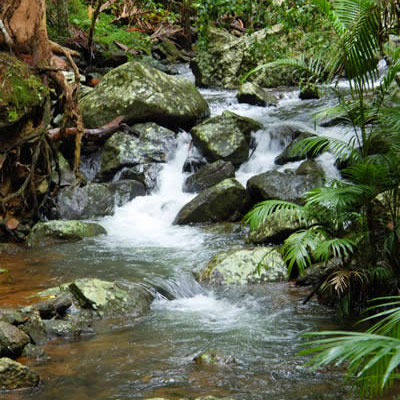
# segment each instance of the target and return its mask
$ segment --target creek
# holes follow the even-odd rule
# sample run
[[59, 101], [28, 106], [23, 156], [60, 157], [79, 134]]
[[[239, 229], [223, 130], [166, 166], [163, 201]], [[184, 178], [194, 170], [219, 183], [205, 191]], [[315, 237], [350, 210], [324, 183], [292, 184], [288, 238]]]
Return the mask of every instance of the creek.
[[[187, 155], [190, 138], [186, 132], [179, 135], [176, 156], [165, 165], [160, 175], [158, 191], [150, 196], [137, 198], [117, 210], [115, 214], [100, 221], [108, 231], [107, 236], [40, 250], [33, 250], [5, 259], [5, 267], [11, 271], [7, 281], [2, 282], [3, 305], [15, 305], [39, 290], [82, 277], [94, 277], [107, 280], [132, 281], [158, 289], [150, 314], [138, 320], [116, 318], [98, 322], [96, 328], [97, 335], [89, 335], [72, 340], [50, 341], [44, 348], [51, 359], [43, 361], [24, 360], [41, 374], [43, 381], [41, 388], [28, 392], [4, 394], [3, 399], [68, 400], [118, 400], [162, 397], [173, 399], [210, 395], [221, 397], [230, 396], [236, 399], [268, 400], [327, 399], [356, 399], [355, 395], [342, 388], [342, 370], [331, 370], [312, 373], [304, 367], [307, 358], [297, 356], [304, 332], [339, 329], [333, 312], [312, 301], [304, 306], [302, 302], [307, 292], [287, 283], [281, 283], [210, 289], [197, 283], [191, 272], [205, 265], [212, 256], [233, 246], [245, 244], [242, 232], [217, 234], [199, 227], [172, 226], [172, 222], [180, 208], [194, 196], [182, 192], [183, 175], [182, 167]], [[237, 103], [234, 91], [201, 90], [210, 104], [213, 116], [226, 109], [260, 121], [265, 128], [253, 135], [258, 146], [250, 160], [239, 169], [236, 176], [243, 184], [251, 176], [277, 167], [272, 162], [285, 145], [278, 139], [273, 139], [270, 134], [272, 128], [284, 122], [295, 123], [313, 129], [312, 112], [332, 102], [324, 100], [300, 101], [297, 90], [284, 90], [278, 93], [281, 97], [277, 107], [263, 108]], [[223, 365], [199, 365], [191, 361], [195, 356], [210, 348], [235, 359], [235, 363]], [[332, 156], [325, 154], [318, 159], [329, 177], [338, 177]], [[341, 128], [317, 128], [322, 133], [335, 136], [342, 135]], [[187, 69], [182, 67], [181, 73], [185, 78], [193, 79]], [[291, 163], [279, 168], [294, 168], [300, 163]], [[170, 301], [160, 293], [168, 293], [175, 298]]]

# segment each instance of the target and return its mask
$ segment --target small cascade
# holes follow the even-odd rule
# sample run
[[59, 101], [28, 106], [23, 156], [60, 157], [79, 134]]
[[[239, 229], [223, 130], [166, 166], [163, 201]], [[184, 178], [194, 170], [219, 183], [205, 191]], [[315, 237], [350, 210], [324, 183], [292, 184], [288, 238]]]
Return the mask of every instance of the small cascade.
[[178, 144], [175, 157], [164, 165], [159, 177], [159, 189], [149, 196], [139, 197], [117, 210], [113, 216], [105, 218], [103, 223], [113, 244], [131, 246], [144, 246], [171, 247], [191, 246], [195, 248], [201, 244], [201, 238], [197, 229], [189, 227], [177, 227], [172, 225], [174, 219], [181, 207], [191, 200], [195, 195], [182, 192], [182, 187], [185, 175], [182, 171], [183, 164], [187, 155], [190, 139], [190, 135], [184, 132], [178, 135]]

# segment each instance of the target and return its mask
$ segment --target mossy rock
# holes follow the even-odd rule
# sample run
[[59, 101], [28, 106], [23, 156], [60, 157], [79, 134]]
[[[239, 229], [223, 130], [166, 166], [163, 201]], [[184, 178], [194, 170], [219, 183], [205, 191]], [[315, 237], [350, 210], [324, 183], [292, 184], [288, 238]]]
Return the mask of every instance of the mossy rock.
[[192, 223], [219, 222], [231, 220], [239, 220], [247, 204], [247, 196], [246, 191], [240, 183], [234, 179], [227, 179], [205, 190], [184, 206], [179, 212], [174, 221], [174, 224], [183, 225]]
[[28, 238], [28, 245], [31, 247], [42, 246], [64, 242], [72, 242], [82, 240], [83, 238], [96, 236], [102, 234], [106, 234], [106, 230], [99, 224], [79, 221], [65, 221], [55, 220], [57, 221], [41, 222], [37, 223], [33, 228]]
[[25, 116], [34, 112], [35, 108], [42, 106], [44, 100], [48, 93], [48, 88], [44, 86], [39, 78], [33, 74], [28, 66], [9, 53], [0, 52], [0, 133], [8, 133], [13, 126], [18, 126], [18, 122]]
[[221, 115], [211, 118], [196, 126], [192, 130], [192, 136], [195, 143], [203, 152], [207, 159], [211, 162], [219, 160], [230, 161], [236, 167], [247, 160], [249, 155], [249, 145], [251, 137], [251, 133], [262, 128], [262, 124], [249, 118], [240, 116], [230, 111], [224, 111]]
[[185, 79], [174, 77], [140, 63], [131, 61], [107, 73], [93, 91], [80, 100], [80, 104], [85, 125], [89, 128], [94, 128], [104, 125], [118, 116], [124, 115], [129, 123], [152, 122], [175, 129], [181, 128], [190, 129], [196, 122], [209, 116], [210, 112], [208, 104], [193, 84]]
[[224, 285], [253, 283], [274, 282], [287, 280], [288, 276], [287, 267], [278, 249], [273, 247], [259, 247], [252, 249], [237, 249], [220, 253], [211, 259], [207, 267], [200, 271], [197, 277], [200, 281], [205, 281], [212, 284]]
[[251, 105], [262, 106], [272, 106], [277, 105], [278, 101], [277, 98], [266, 90], [251, 82], [247, 82], [241, 85], [236, 97], [237, 97], [239, 103], [246, 103]]
[[39, 385], [40, 379], [38, 373], [23, 365], [8, 358], [0, 358], [0, 390], [10, 390], [23, 389], [35, 387]]

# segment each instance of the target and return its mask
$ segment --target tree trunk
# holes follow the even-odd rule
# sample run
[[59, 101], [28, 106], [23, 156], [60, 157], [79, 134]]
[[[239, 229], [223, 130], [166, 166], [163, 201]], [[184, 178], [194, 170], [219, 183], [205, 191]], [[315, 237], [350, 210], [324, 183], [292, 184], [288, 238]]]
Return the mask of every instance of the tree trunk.
[[[0, 47], [9, 48], [10, 44], [18, 55], [26, 54], [32, 57], [32, 65], [44, 67], [49, 67], [51, 62], [51, 49], [47, 34], [46, 17], [46, 5], [45, 0], [2, 0], [0, 6], [0, 18], [4, 27], [0, 35]], [[7, 43], [7, 33], [12, 43]]]

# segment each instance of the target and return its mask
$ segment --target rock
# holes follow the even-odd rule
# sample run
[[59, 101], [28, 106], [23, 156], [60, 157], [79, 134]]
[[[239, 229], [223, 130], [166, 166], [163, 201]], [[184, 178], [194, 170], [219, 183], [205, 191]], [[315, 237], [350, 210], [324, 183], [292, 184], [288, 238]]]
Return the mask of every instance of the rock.
[[164, 126], [175, 129], [182, 128], [190, 129], [198, 121], [209, 116], [210, 112], [207, 103], [193, 84], [187, 80], [171, 76], [133, 60], [107, 73], [95, 89], [80, 100], [80, 105], [82, 112], [84, 123], [87, 128], [96, 128], [109, 122], [118, 116], [124, 115], [129, 123], [135, 123], [147, 121], [152, 121]]
[[287, 267], [278, 250], [272, 247], [258, 247], [253, 249], [243, 249], [220, 253], [210, 260], [207, 267], [200, 272], [198, 277], [200, 281], [206, 281], [212, 284], [236, 284], [255, 283], [283, 281], [288, 279]]
[[319, 176], [311, 175], [297, 175], [292, 172], [268, 171], [250, 178], [247, 184], [247, 189], [250, 196], [255, 202], [266, 200], [276, 199], [298, 203], [302, 203], [304, 194], [308, 191], [322, 185], [322, 180]]
[[60, 319], [46, 320], [44, 321], [49, 338], [56, 338], [60, 337], [63, 338], [76, 337], [86, 335], [94, 335], [95, 333], [92, 327], [92, 318], [83, 318], [81, 313], [77, 316], [73, 316], [67, 319]]
[[40, 359], [47, 357], [47, 355], [46, 353], [41, 347], [33, 345], [34, 344], [28, 343], [30, 344], [26, 345], [21, 355], [23, 357], [31, 358]]
[[143, 184], [133, 180], [122, 180], [117, 182], [112, 182], [100, 184], [92, 183], [82, 187], [75, 186], [61, 189], [57, 198], [57, 212], [60, 219], [91, 219], [108, 215], [112, 215], [116, 206], [121, 206], [138, 196], [144, 196], [146, 192]]
[[249, 155], [249, 147], [251, 136], [251, 132], [256, 131], [262, 128], [262, 124], [249, 118], [243, 117], [228, 111], [225, 111], [219, 116], [211, 118], [196, 126], [192, 130], [192, 136], [195, 144], [200, 147], [207, 159], [211, 162], [218, 160], [230, 161], [236, 167], [247, 160]]
[[276, 97], [264, 89], [255, 84], [250, 82], [245, 82], [247, 83], [242, 84], [236, 96], [239, 103], [246, 103], [251, 105], [262, 106], [271, 106], [275, 105], [279, 102]]
[[243, 226], [241, 223], [225, 222], [219, 222], [221, 223], [217, 223], [209, 224], [201, 226], [201, 229], [206, 232], [209, 233], [220, 235], [227, 235], [234, 234], [243, 233]]
[[49, 298], [34, 305], [34, 309], [38, 311], [42, 319], [51, 319], [56, 316], [60, 318], [64, 316], [69, 308], [72, 306], [72, 301], [70, 293], [59, 293], [58, 295]]
[[186, 62], [190, 60], [185, 56], [182, 51], [178, 49], [175, 43], [171, 40], [166, 38], [160, 40], [158, 44], [153, 45], [152, 52], [154, 56], [166, 61], [167, 63], [174, 64], [178, 62]]
[[101, 162], [101, 169], [98, 175], [101, 179], [106, 179], [111, 177], [118, 171], [125, 167], [132, 167], [144, 164], [163, 163], [172, 158], [176, 149], [176, 142], [174, 132], [153, 123], [146, 124], [136, 124], [133, 128], [141, 134], [139, 138], [133, 135], [119, 131], [106, 141], [102, 155]]
[[183, 190], [185, 192], [192, 192], [190, 193], [200, 192], [213, 186], [217, 184], [226, 179], [235, 177], [235, 169], [231, 162], [224, 162], [223, 160], [219, 160], [211, 164], [206, 165], [202, 167], [196, 172], [192, 175], [185, 179]]
[[198, 171], [202, 166], [207, 165], [207, 161], [200, 149], [193, 145], [189, 151], [189, 153], [184, 163], [183, 168], [183, 172], [192, 173], [194, 173]]
[[297, 221], [286, 218], [281, 217], [279, 218], [269, 218], [267, 222], [263, 225], [257, 229], [250, 231], [248, 237], [248, 242], [255, 244], [279, 244], [281, 243], [294, 232], [301, 228], [300, 224]]
[[281, 154], [276, 157], [274, 161], [276, 165], [283, 165], [290, 162], [294, 162], [306, 159], [307, 158], [313, 158], [319, 154], [315, 154], [311, 151], [301, 155], [301, 151], [294, 152], [294, 147], [301, 141], [308, 138], [316, 137], [316, 135], [304, 132], [299, 135], [288, 145], [286, 147]]
[[3, 309], [1, 310], [0, 311], [0, 321], [6, 322], [12, 325], [19, 325], [24, 323], [25, 319], [24, 318], [24, 314], [20, 311], [22, 310], [8, 309]]
[[148, 164], [142, 164], [132, 167], [125, 167], [114, 175], [113, 181], [117, 182], [121, 180], [135, 180], [142, 183], [145, 187], [147, 195], [158, 186], [158, 180], [159, 174], [162, 168], [162, 164], [154, 163]]
[[251, 49], [257, 44], [269, 35], [274, 35], [280, 32], [281, 26], [277, 25], [271, 28], [262, 30], [249, 35], [244, 35], [238, 38], [232, 35], [225, 30], [213, 27], [209, 27], [208, 32], [208, 46], [203, 49], [198, 47], [196, 50], [196, 57], [191, 63], [191, 67], [196, 79], [196, 85], [202, 87], [219, 87], [227, 89], [235, 89], [239, 87], [241, 77], [246, 73], [257, 66], [259, 61], [263, 65], [263, 59], [258, 61]]
[[223, 365], [232, 364], [236, 363], [236, 360], [231, 356], [227, 356], [217, 351], [213, 350], [210, 350], [203, 352], [193, 358], [193, 361], [197, 364], [201, 365], [210, 364], [216, 364]]
[[112, 316], [129, 314], [131, 316], [141, 316], [149, 310], [152, 296], [141, 287], [136, 285], [128, 290], [116, 283], [104, 281], [97, 279], [93, 279], [84, 278], [75, 281], [69, 285], [70, 291], [78, 301], [81, 307], [95, 311], [99, 316]]
[[90, 223], [79, 221], [50, 221], [48, 222], [39, 222], [33, 227], [28, 239], [28, 243], [29, 247], [42, 246], [65, 242], [72, 242], [82, 240], [83, 238], [96, 236], [102, 234], [106, 234], [105, 230], [101, 225], [94, 223]]
[[234, 179], [227, 179], [212, 187], [207, 189], [202, 192], [180, 210], [174, 221], [174, 224], [181, 225], [192, 223], [211, 222], [219, 222], [229, 220], [234, 220], [240, 218], [240, 214], [245, 208], [247, 204], [247, 197], [245, 189], [239, 182]]
[[178, 69], [173, 65], [171, 65], [165, 64], [151, 56], [146, 55], [142, 55], [141, 57], [136, 60], [148, 66], [156, 69], [160, 71], [169, 75], [178, 75], [179, 73]]
[[301, 87], [300, 91], [299, 98], [303, 100], [315, 99], [319, 99], [321, 96], [320, 90], [319, 90], [318, 86], [311, 84], [309, 84], [302, 87]]
[[308, 134], [313, 135], [307, 131], [303, 126], [297, 123], [293, 123], [283, 122], [270, 126], [269, 132], [271, 139], [275, 141], [279, 141], [279, 145], [282, 147], [286, 147], [294, 140], [302, 134]]
[[314, 175], [319, 176], [323, 178], [325, 175], [325, 173], [323, 169], [316, 161], [312, 159], [307, 159], [309, 160], [306, 160], [297, 168], [295, 173], [298, 175]]
[[58, 166], [60, 174], [60, 176], [58, 175], [57, 170], [55, 164], [53, 169], [52, 178], [53, 182], [60, 185], [61, 187], [66, 186], [73, 185], [76, 183], [76, 179], [68, 162], [64, 157], [61, 152], [57, 153], [58, 162]]
[[39, 375], [34, 371], [27, 367], [8, 358], [0, 358], [0, 390], [12, 390], [28, 388], [35, 387], [39, 385], [40, 379]]
[[16, 327], [6, 322], [2, 321], [0, 323], [0, 356], [14, 357], [18, 357], [21, 353], [23, 349], [30, 341], [29, 337], [22, 331]]
[[35, 311], [30, 312], [25, 314], [24, 323], [21, 325], [19, 325], [19, 328], [28, 335], [32, 343], [38, 345], [44, 345], [47, 341], [47, 335], [45, 326], [40, 316], [39, 312]]

